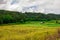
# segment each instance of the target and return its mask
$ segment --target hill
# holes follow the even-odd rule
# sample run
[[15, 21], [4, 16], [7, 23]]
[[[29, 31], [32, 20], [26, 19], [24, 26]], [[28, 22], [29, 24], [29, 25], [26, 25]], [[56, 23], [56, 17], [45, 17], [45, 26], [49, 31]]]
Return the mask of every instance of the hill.
[[17, 23], [15, 22], [25, 23], [27, 21], [46, 21], [57, 20], [55, 21], [60, 20], [60, 14], [55, 14], [51, 13], [47, 14], [43, 13], [39, 13], [29, 12], [24, 12], [26, 13], [12, 11], [0, 10], [0, 24], [7, 23]]

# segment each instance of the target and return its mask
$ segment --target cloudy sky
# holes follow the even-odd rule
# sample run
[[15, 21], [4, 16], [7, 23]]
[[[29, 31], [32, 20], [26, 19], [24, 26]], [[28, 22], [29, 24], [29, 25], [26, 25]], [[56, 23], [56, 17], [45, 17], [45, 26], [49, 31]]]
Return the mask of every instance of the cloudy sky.
[[13, 11], [26, 12], [37, 12], [50, 13], [54, 13], [59, 14], [60, 12], [60, 0], [0, 0], [0, 9], [8, 10]]

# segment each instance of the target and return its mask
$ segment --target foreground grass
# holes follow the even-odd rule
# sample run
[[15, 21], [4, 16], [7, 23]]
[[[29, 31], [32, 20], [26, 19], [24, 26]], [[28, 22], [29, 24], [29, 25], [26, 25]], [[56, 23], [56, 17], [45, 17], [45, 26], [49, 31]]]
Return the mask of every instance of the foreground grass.
[[[34, 23], [28, 24], [19, 24], [15, 25], [17, 24], [13, 25], [6, 25], [0, 26], [0, 40], [60, 40], [60, 25], [58, 24], [53, 24], [55, 23], [50, 24], [46, 23], [47, 24], [40, 24], [36, 22], [34, 25]], [[56, 25], [57, 25], [57, 26], [56, 27]], [[49, 27], [48, 28], [48, 26], [49, 26]], [[55, 27], [54, 28], [54, 26], [55, 26]]]

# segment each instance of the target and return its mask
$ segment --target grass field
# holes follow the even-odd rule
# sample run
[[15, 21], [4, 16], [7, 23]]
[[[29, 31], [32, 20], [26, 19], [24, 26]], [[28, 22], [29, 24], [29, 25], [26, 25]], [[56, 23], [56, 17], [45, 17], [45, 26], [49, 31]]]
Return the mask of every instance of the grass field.
[[27, 22], [29, 23], [21, 24], [10, 24], [0, 25], [0, 40], [60, 40], [60, 24], [53, 23], [49, 22], [48, 24], [48, 22], [43, 24], [40, 24], [40, 22]]

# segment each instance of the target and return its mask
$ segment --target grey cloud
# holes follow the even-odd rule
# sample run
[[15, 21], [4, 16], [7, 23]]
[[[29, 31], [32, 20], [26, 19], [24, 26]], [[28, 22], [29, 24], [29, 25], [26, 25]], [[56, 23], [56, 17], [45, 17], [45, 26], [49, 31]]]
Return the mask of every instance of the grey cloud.
[[[28, 10], [31, 11], [41, 12], [48, 13], [50, 12], [55, 13], [60, 13], [60, 0], [18, 0], [14, 1], [13, 4], [12, 6], [11, 3], [13, 0], [7, 0], [7, 3], [6, 4], [2, 4], [2, 6], [0, 3], [0, 9], [2, 9], [14, 11], [20, 11], [18, 12], [23, 11], [21, 12], [26, 11], [28, 11]], [[37, 8], [36, 9], [36, 10], [33, 9]], [[15, 2], [15, 5], [14, 3]], [[35, 6], [37, 7], [34, 7]], [[31, 9], [31, 7], [32, 7], [32, 8]], [[26, 10], [26, 9], [27, 9], [27, 10]]]

